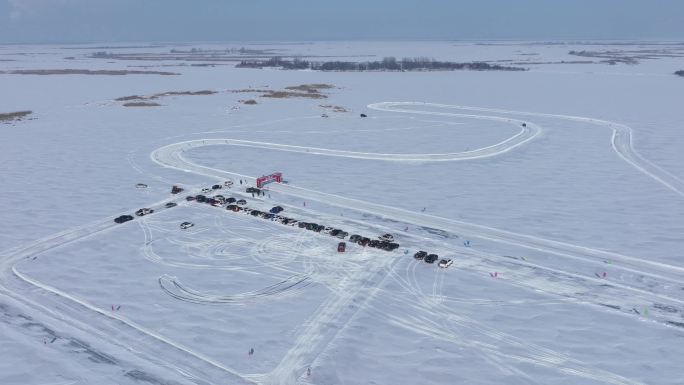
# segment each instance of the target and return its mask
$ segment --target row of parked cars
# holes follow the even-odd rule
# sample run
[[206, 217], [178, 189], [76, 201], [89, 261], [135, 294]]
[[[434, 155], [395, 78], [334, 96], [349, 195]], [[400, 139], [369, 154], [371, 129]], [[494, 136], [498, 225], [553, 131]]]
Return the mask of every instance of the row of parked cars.
[[[267, 212], [246, 207], [247, 202], [243, 199], [238, 199], [231, 197], [226, 198], [222, 195], [217, 195], [210, 197], [201, 194], [186, 197], [186, 201], [195, 201], [212, 205], [218, 207], [225, 207], [227, 211], [242, 212], [253, 216], [278, 222], [285, 225], [296, 226], [303, 229], [329, 235], [341, 239], [348, 239], [349, 242], [363, 246], [367, 246], [388, 251], [392, 251], [398, 248], [399, 244], [394, 242], [394, 237], [390, 234], [385, 234], [375, 239], [371, 239], [357, 234], [349, 235], [349, 233], [343, 230], [310, 222], [302, 222], [295, 219], [279, 215], [284, 209], [280, 206], [275, 206]], [[247, 188], [247, 193], [260, 193], [259, 189], [251, 187]], [[344, 250], [345, 247], [337, 247]]]
[[[431, 264], [438, 260], [439, 256], [436, 254], [430, 254], [425, 251], [419, 251], [414, 254], [414, 258], [418, 260], [422, 260], [427, 263]], [[442, 259], [438, 262], [439, 267], [446, 268], [453, 264], [453, 259]]]

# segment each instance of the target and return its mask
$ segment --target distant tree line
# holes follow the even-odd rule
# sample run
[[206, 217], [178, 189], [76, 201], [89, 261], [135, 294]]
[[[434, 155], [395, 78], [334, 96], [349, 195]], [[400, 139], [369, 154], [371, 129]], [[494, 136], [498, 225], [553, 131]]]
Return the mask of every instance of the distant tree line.
[[387, 57], [380, 61], [355, 62], [343, 61], [313, 62], [296, 58], [291, 60], [284, 59], [279, 57], [274, 57], [267, 60], [245, 60], [240, 62], [236, 67], [243, 68], [258, 68], [275, 67], [293, 70], [300, 69], [308, 69], [322, 71], [434, 71], [457, 70], [474, 70], [483, 71], [487, 70], [508, 71], [525, 71], [525, 68], [517, 67], [505, 66], [483, 62], [472, 62], [462, 63], [458, 62], [438, 61], [434, 59], [421, 57], [417, 58], [405, 58], [398, 60], [393, 57]]
[[675, 75], [682, 76], [684, 77], [684, 70], [679, 70], [675, 72]]

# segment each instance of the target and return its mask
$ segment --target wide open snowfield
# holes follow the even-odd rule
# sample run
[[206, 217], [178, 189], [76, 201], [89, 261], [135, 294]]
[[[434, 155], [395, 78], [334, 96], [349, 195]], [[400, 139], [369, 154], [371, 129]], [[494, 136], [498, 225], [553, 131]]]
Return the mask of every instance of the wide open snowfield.
[[[681, 58], [643, 60], [640, 65], [572, 64], [529, 65], [529, 72], [334, 73], [179, 66], [173, 61], [110, 61], [84, 57], [98, 48], [4, 46], [0, 69], [75, 68], [161, 70], [182, 75], [70, 76], [0, 75], [0, 112], [31, 109], [35, 119], [0, 126], [1, 212], [8, 225], [0, 235], [3, 271], [0, 292], [0, 384], [181, 383], [443, 384], [448, 383], [507, 384], [680, 384], [684, 309], [684, 227], [681, 88], [684, 83], [671, 73], [684, 67]], [[243, 194], [253, 208], [282, 204], [289, 215], [373, 236], [392, 231], [402, 246], [395, 254], [352, 246], [340, 256], [333, 238], [190, 202], [116, 227], [110, 217], [166, 202], [172, 183], [194, 190], [227, 178], [253, 177], [281, 170], [290, 184], [270, 187], [270, 196], [258, 200]], [[578, 60], [566, 51], [597, 48], [572, 45], [340, 42], [271, 46], [288, 52], [366, 61], [366, 55], [424, 56], [453, 60]], [[229, 91], [248, 87], [278, 89], [305, 83], [333, 83], [327, 99], [273, 99]], [[203, 89], [219, 91], [215, 95], [165, 97], [156, 108], [126, 108], [112, 99], [123, 96]], [[449, 270], [415, 261], [410, 256], [421, 248], [456, 260]], [[614, 146], [611, 129], [621, 124], [631, 129], [631, 147]], [[109, 49], [124, 52], [166, 52], [174, 46]], [[390, 106], [381, 111], [368, 106], [380, 102], [422, 102]], [[183, 232], [177, 225], [187, 219], [197, 225]], [[603, 119], [611, 125], [556, 116]], [[350, 112], [334, 112], [319, 106], [344, 106]], [[258, 105], [244, 106], [237, 100], [255, 98]], [[134, 189], [135, 183], [148, 183], [149, 189]]]

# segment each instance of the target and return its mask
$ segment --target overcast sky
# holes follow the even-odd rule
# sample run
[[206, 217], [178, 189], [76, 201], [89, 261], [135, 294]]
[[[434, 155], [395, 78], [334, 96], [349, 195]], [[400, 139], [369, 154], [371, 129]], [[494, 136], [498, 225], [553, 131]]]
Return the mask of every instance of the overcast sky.
[[321, 40], [360, 39], [684, 39], [684, 0], [339, 0], [29, 0], [0, 0], [0, 43], [177, 41]]

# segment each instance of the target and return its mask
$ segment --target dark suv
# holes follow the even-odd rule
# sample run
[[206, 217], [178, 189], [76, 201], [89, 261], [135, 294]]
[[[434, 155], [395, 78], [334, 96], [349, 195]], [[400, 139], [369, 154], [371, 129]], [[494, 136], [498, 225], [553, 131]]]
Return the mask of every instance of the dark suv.
[[438, 255], [434, 254], [428, 254], [424, 259], [425, 262], [428, 263], [432, 264], [433, 263], [439, 258]]

